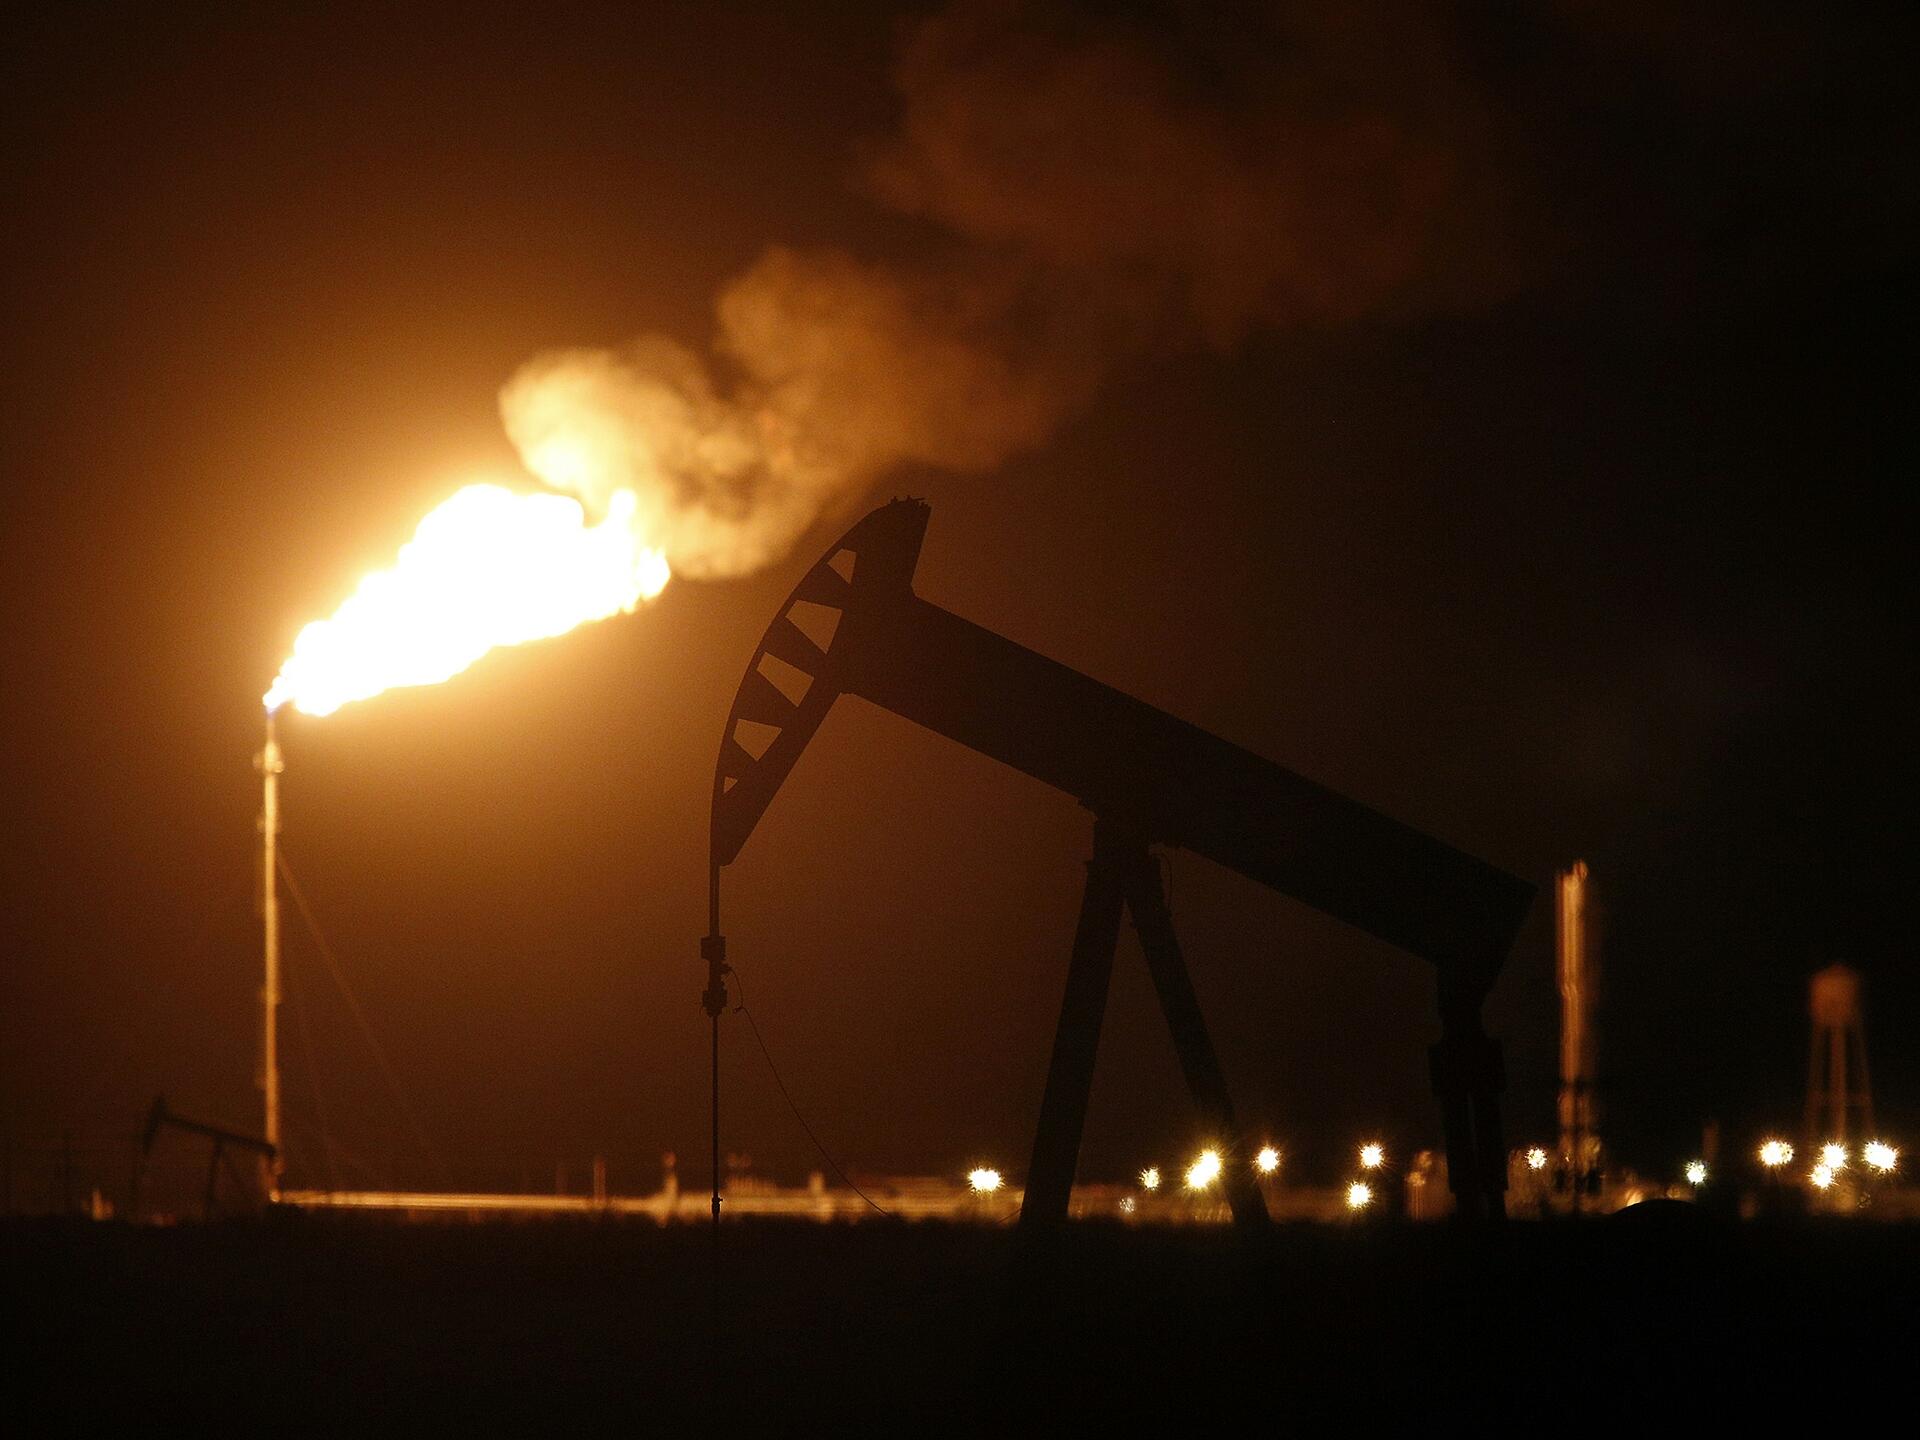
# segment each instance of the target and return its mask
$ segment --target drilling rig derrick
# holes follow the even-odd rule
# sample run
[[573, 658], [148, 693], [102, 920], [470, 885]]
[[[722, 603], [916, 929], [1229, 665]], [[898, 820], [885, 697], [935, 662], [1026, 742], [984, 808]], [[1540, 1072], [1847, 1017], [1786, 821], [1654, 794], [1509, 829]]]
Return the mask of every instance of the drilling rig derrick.
[[[739, 853], [838, 696], [857, 695], [1075, 797], [1095, 818], [1093, 847], [1022, 1212], [1023, 1228], [1047, 1227], [1065, 1219], [1122, 909], [1134, 920], [1195, 1106], [1229, 1143], [1239, 1141], [1227, 1090], [1173, 930], [1150, 846], [1186, 848], [1435, 964], [1442, 1032], [1430, 1055], [1458, 1213], [1467, 1221], [1503, 1216], [1506, 1160], [1499, 1124], [1500, 1053], [1482, 1027], [1481, 1008], [1531, 900], [1531, 885], [1239, 747], [917, 597], [911, 586], [930, 511], [922, 501], [896, 500], [859, 521], [800, 581], [756, 648], [728, 719], [714, 778], [711, 839], [716, 902], [707, 953], [718, 951], [717, 876]], [[1257, 1226], [1267, 1215], [1249, 1174], [1239, 1173], [1226, 1188], [1237, 1223]]]

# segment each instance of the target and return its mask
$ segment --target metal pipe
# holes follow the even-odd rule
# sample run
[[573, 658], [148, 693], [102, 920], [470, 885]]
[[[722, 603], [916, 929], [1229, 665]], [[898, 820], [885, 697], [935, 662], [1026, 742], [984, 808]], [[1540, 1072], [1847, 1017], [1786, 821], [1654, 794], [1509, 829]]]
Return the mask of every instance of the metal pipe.
[[262, 1052], [263, 1136], [272, 1153], [260, 1157], [263, 1188], [270, 1199], [278, 1199], [281, 1164], [281, 1103], [278, 1055], [278, 1009], [280, 1002], [280, 934], [277, 877], [277, 842], [280, 826], [277, 780], [284, 766], [276, 735], [274, 711], [266, 712], [264, 745], [257, 761], [264, 785], [260, 828], [262, 839], [262, 873], [261, 888], [263, 953], [262, 1020]]
[[1582, 1192], [1599, 1165], [1595, 1085], [1594, 990], [1597, 968], [1590, 943], [1588, 868], [1582, 861], [1558, 876], [1557, 970], [1562, 1009], [1559, 1112], [1561, 1157], [1569, 1178], [1573, 1210], [1582, 1209]]

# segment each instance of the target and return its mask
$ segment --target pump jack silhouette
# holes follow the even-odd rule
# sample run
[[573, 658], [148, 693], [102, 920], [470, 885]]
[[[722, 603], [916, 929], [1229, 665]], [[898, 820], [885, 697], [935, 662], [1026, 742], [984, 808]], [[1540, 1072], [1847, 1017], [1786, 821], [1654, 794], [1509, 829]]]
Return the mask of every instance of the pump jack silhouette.
[[[1430, 961], [1437, 971], [1441, 1036], [1430, 1052], [1431, 1081], [1440, 1100], [1456, 1215], [1466, 1223], [1503, 1219], [1506, 1161], [1497, 1105], [1503, 1081], [1499, 1046], [1483, 1030], [1481, 1008], [1531, 901], [1533, 886], [1239, 747], [920, 599], [911, 587], [930, 511], [922, 501], [896, 500], [863, 518], [800, 580], [756, 648], [726, 723], [712, 791], [710, 932], [700, 947], [709, 971], [703, 1001], [714, 1026], [714, 1219], [719, 1219], [718, 1023], [728, 992], [718, 904], [720, 871], [734, 860], [839, 695], [857, 695], [1068, 793], [1094, 814], [1093, 847], [1021, 1213], [1024, 1232], [1052, 1231], [1066, 1218], [1123, 907], [1132, 915], [1193, 1101], [1210, 1128], [1241, 1152], [1245, 1147], [1166, 906], [1151, 846], [1184, 847]], [[1247, 1165], [1226, 1169], [1226, 1194], [1238, 1226], [1261, 1227], [1268, 1217]]]
[[[212, 1142], [202, 1204], [202, 1218], [210, 1220], [214, 1217], [220, 1171], [224, 1163], [234, 1184], [244, 1195], [248, 1184], [234, 1168], [227, 1149], [235, 1148], [251, 1153], [269, 1163], [276, 1155], [276, 1148], [263, 1139], [181, 1115], [170, 1108], [163, 1094], [156, 1097], [148, 1112], [141, 1134], [141, 1142], [134, 1180], [132, 1212], [137, 1219], [139, 1213], [141, 1184], [148, 1160], [162, 1131], [169, 1128], [208, 1139]], [[256, 1198], [256, 1205], [263, 1205], [273, 1199], [270, 1184]]]

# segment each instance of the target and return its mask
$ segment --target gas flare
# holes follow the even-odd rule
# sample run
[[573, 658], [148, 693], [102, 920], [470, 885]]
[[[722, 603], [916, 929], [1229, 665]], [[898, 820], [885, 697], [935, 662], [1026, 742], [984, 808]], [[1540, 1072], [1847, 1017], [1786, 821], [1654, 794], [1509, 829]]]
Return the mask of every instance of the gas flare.
[[593, 524], [579, 500], [561, 494], [516, 492], [501, 485], [482, 483], [464, 487], [425, 516], [391, 568], [370, 574], [329, 618], [308, 623], [263, 701], [270, 712], [285, 704], [316, 717], [394, 688], [438, 683], [460, 673], [494, 648], [558, 636], [584, 623], [630, 612], [662, 591], [671, 574], [664, 552], [648, 543], [632, 491], [618, 490], [607, 500], [605, 517]]

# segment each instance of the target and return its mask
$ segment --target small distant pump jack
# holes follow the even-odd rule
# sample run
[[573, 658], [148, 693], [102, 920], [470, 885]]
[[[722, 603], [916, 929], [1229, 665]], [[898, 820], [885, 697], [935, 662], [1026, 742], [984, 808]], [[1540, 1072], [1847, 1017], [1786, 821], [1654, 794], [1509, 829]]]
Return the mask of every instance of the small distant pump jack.
[[[862, 519], [800, 580], [756, 648], [726, 723], [712, 790], [710, 927], [701, 949], [709, 971], [703, 1004], [713, 1023], [714, 1219], [720, 1218], [718, 1031], [727, 970], [718, 906], [720, 871], [734, 860], [838, 697], [855, 694], [1068, 793], [1094, 814], [1093, 845], [1021, 1212], [1023, 1230], [1048, 1231], [1066, 1220], [1122, 912], [1132, 916], [1194, 1105], [1212, 1133], [1249, 1156], [1172, 924], [1152, 846], [1185, 847], [1435, 964], [1442, 1034], [1430, 1051], [1431, 1078], [1441, 1103], [1455, 1212], [1466, 1223], [1503, 1218], [1506, 1159], [1496, 1098], [1503, 1084], [1499, 1045], [1483, 1031], [1481, 1009], [1532, 899], [1532, 886], [1299, 775], [921, 599], [911, 587], [930, 511], [922, 501], [895, 500]], [[1226, 1195], [1238, 1226], [1264, 1226], [1268, 1213], [1247, 1164], [1224, 1172]]]
[[[218, 1178], [223, 1163], [227, 1166], [234, 1183], [244, 1188], [245, 1183], [237, 1172], [232, 1172], [227, 1150], [232, 1147], [251, 1153], [260, 1160], [262, 1177], [271, 1175], [277, 1155], [276, 1147], [263, 1139], [183, 1116], [171, 1110], [164, 1096], [157, 1096], [150, 1108], [142, 1133], [139, 1168], [136, 1172], [134, 1207], [137, 1214], [139, 1202], [139, 1184], [147, 1161], [161, 1132], [169, 1128], [212, 1140], [202, 1205], [203, 1218], [212, 1219], [217, 1196]], [[269, 1181], [262, 1180], [261, 1202], [274, 1199]]]

